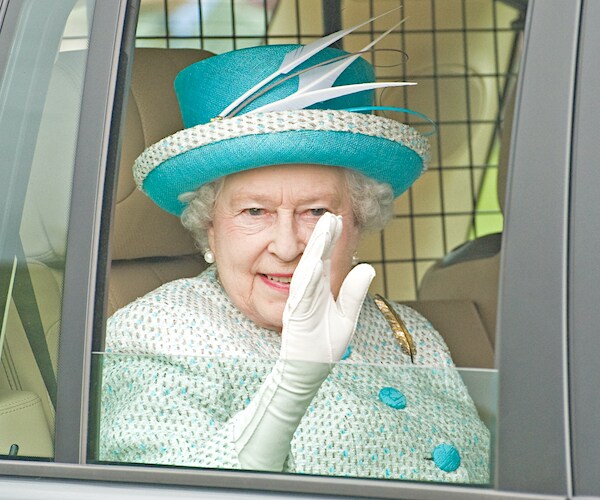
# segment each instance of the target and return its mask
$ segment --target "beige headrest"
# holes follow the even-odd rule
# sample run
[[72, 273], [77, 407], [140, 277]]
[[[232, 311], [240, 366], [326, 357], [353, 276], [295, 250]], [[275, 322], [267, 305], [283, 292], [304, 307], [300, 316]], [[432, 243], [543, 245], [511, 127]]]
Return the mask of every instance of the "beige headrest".
[[112, 256], [114, 260], [170, 256], [188, 255], [196, 252], [193, 241], [178, 219], [160, 209], [135, 187], [131, 169], [136, 158], [146, 147], [183, 128], [173, 84], [175, 78], [179, 71], [197, 61], [210, 57], [212, 53], [197, 49], [170, 49], [138, 48], [135, 52], [131, 88], [127, 110], [115, 212]]

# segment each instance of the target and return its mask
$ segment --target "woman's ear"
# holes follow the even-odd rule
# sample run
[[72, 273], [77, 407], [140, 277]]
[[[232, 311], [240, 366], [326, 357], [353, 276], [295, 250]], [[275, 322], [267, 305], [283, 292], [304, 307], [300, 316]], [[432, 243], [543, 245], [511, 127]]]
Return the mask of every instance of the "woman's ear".
[[212, 225], [213, 224], [211, 224], [206, 231], [206, 235], [208, 238], [208, 246], [209, 246], [211, 250], [215, 248], [215, 231]]
[[214, 252], [215, 245], [214, 236], [214, 229], [212, 225], [212, 223], [207, 230], [207, 238], [209, 249]]
[[209, 247], [204, 249], [204, 259], [208, 265], [215, 263], [215, 259], [215, 255], [212, 249], [214, 248], [214, 232], [211, 227], [207, 231], [207, 236]]

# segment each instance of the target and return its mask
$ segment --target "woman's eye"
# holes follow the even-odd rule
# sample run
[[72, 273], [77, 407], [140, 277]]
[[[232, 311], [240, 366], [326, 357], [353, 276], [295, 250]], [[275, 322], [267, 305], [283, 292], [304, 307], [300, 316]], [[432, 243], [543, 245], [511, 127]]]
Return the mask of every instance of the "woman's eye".
[[312, 216], [319, 217], [323, 215], [327, 212], [327, 209], [323, 208], [313, 208], [315, 209], [310, 209], [309, 211]]
[[246, 213], [251, 216], [260, 216], [264, 214], [265, 212], [265, 210], [261, 208], [248, 208], [250, 209], [246, 209]]

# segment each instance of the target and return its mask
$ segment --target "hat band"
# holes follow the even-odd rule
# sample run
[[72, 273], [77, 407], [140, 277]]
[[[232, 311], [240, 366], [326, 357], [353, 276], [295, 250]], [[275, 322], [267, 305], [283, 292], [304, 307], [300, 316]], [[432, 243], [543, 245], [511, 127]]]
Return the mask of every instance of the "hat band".
[[335, 110], [305, 109], [306, 110], [281, 111], [266, 113], [250, 113], [195, 126], [176, 133], [147, 148], [138, 158], [134, 164], [133, 173], [136, 184], [140, 190], [146, 178], [153, 170], [167, 160], [194, 149], [218, 142], [245, 136], [269, 134], [284, 132], [307, 130], [337, 132], [346, 132], [382, 138], [399, 143], [415, 151], [423, 161], [423, 170], [425, 170], [430, 158], [428, 141], [413, 128], [394, 120], [374, 115]]

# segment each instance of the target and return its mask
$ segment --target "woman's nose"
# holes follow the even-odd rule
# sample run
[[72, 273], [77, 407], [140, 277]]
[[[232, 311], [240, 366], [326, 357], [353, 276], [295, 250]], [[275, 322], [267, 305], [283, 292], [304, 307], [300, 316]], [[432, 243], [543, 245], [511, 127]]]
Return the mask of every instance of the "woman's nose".
[[299, 225], [293, 216], [283, 216], [281, 215], [277, 217], [277, 221], [274, 225], [272, 239], [268, 247], [269, 251], [283, 261], [288, 262], [294, 261], [305, 249], [306, 243]]

